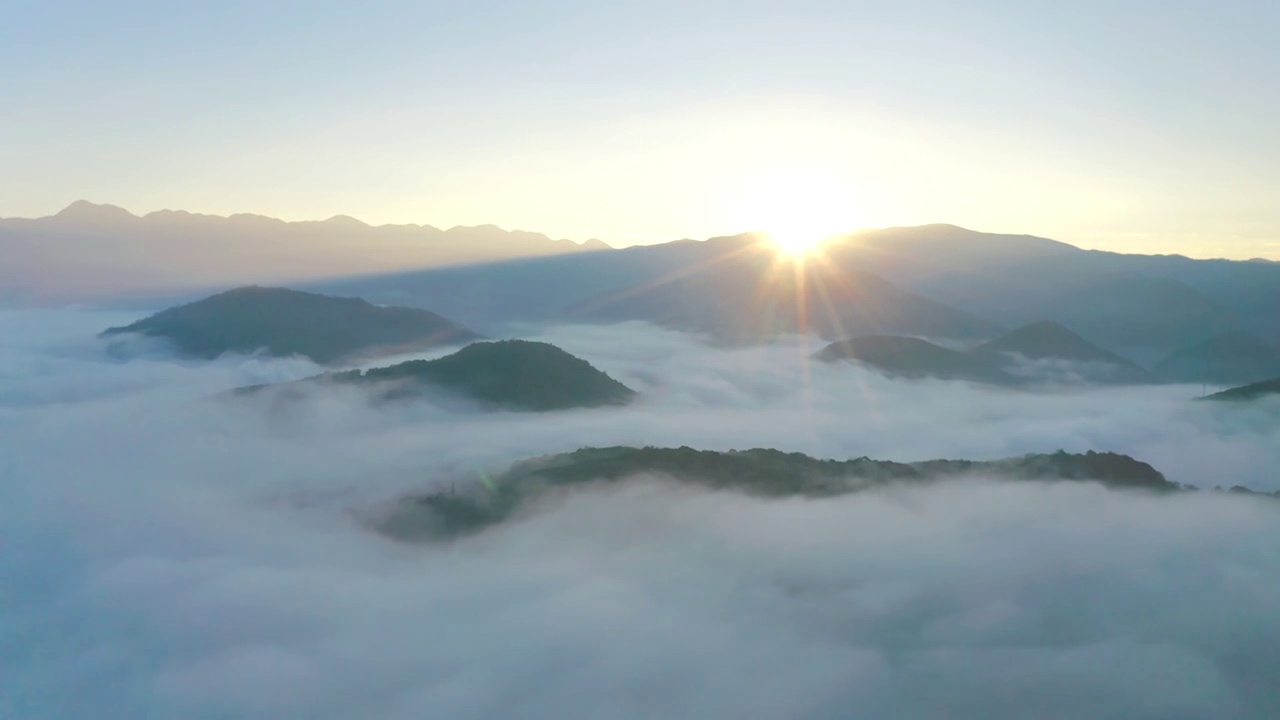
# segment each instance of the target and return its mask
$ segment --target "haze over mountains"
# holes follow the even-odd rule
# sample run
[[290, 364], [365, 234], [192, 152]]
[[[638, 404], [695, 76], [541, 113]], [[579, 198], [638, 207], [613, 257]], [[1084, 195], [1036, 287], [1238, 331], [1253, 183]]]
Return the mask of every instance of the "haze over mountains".
[[1153, 371], [1160, 376], [1171, 380], [1189, 382], [1201, 382], [1224, 385], [1245, 384], [1280, 375], [1280, 346], [1265, 341], [1251, 333], [1236, 331], [1215, 335], [1204, 341], [1175, 351], [1154, 366]]
[[1028, 325], [965, 351], [942, 347], [919, 338], [895, 336], [861, 336], [833, 342], [815, 356], [824, 361], [847, 360], [861, 363], [893, 376], [971, 381], [1004, 385], [1020, 385], [1036, 383], [1075, 383], [1134, 384], [1154, 382], [1155, 378], [1143, 368], [1116, 354], [1093, 344], [1056, 322], [1044, 321]]
[[803, 328], [833, 340], [871, 333], [983, 341], [1020, 325], [1045, 320], [1057, 321], [1089, 340], [1145, 365], [1223, 333], [1248, 333], [1271, 347], [1280, 342], [1280, 263], [1210, 260], [1088, 251], [1045, 238], [982, 233], [946, 225], [859, 231], [827, 246], [823, 262], [810, 262], [802, 275], [787, 271], [753, 234], [584, 253], [607, 245], [553, 241], [538, 233], [508, 232], [489, 226], [442, 231], [428, 226], [369, 226], [341, 215], [322, 222], [284, 222], [250, 214], [221, 218], [165, 210], [139, 218], [116, 207], [77, 202], [55, 217], [0, 220], [0, 299], [52, 302], [146, 296], [188, 297], [239, 284], [270, 282], [430, 310], [489, 335], [513, 323], [647, 321], [735, 342], [750, 342]]
[[1008, 325], [1046, 319], [1058, 321], [1097, 343], [1142, 354], [1143, 361], [1230, 329], [1247, 329], [1263, 337], [1280, 341], [1280, 314], [1273, 312], [1280, 302], [1280, 269], [1275, 264], [1193, 259], [1175, 255], [1131, 255], [1083, 249], [1041, 238], [985, 234], [949, 226], [924, 226], [863, 235], [849, 252], [862, 266], [932, 297]]
[[1206, 396], [1205, 400], [1237, 402], [1249, 402], [1280, 395], [1280, 376], [1266, 380], [1228, 389]]
[[628, 248], [609, 252], [502, 262], [478, 266], [410, 272], [320, 284], [315, 287], [381, 302], [426, 307], [485, 332], [511, 322], [560, 322], [641, 319], [731, 340], [758, 339], [804, 326], [832, 340], [863, 334], [897, 334], [956, 339], [989, 339], [1006, 330], [1042, 320], [1056, 321], [1093, 342], [1146, 366], [1168, 354], [1227, 331], [1246, 331], [1273, 345], [1280, 340], [1280, 264], [1133, 255], [1083, 250], [1044, 238], [986, 234], [945, 225], [857, 232], [825, 248], [825, 262], [809, 262], [801, 279], [758, 249], [759, 238], [747, 235]]
[[0, 300], [54, 303], [109, 299], [113, 297], [181, 293], [252, 283], [296, 282], [308, 279], [609, 248], [597, 239], [580, 244], [565, 240], [553, 240], [537, 232], [507, 231], [491, 225], [442, 230], [426, 225], [370, 225], [341, 214], [322, 221], [288, 222], [260, 215], [238, 214], [225, 217], [162, 209], [139, 217], [119, 207], [80, 200], [53, 216], [34, 219], [0, 218]]
[[[168, 309], [130, 324], [106, 329], [100, 336], [111, 340], [111, 352], [124, 357], [153, 350], [151, 345], [133, 342], [136, 335], [161, 341], [170, 349], [187, 357], [213, 359], [229, 353], [303, 357], [324, 365], [349, 367], [374, 358], [459, 345], [482, 337], [478, 333], [428, 310], [371, 304], [360, 298], [336, 297], [288, 289], [246, 286]], [[863, 334], [836, 340], [813, 355], [818, 361], [853, 361], [894, 377], [957, 380], [1011, 386], [1106, 384], [1121, 385], [1179, 382], [1225, 385], [1250, 382], [1280, 374], [1280, 350], [1246, 332], [1226, 333], [1170, 354], [1149, 370], [1084, 338], [1058, 322], [1040, 320], [989, 340], [946, 347], [916, 336]], [[456, 367], [488, 381], [505, 379], [508, 388], [484, 400], [501, 404], [523, 393], [522, 386], [558, 386], [559, 362], [543, 363], [549, 356], [532, 350], [541, 344], [511, 341], [471, 345], [468, 363], [453, 357]], [[353, 378], [363, 385], [384, 384], [390, 380], [426, 380], [429, 368], [412, 369], [420, 360], [371, 371]], [[514, 402], [532, 409], [556, 408], [555, 391], [547, 391], [535, 403]], [[672, 322], [672, 316], [646, 317], [640, 312], [640, 319], [685, 330], [702, 330]], [[588, 365], [548, 345], [553, 352], [594, 372]], [[735, 317], [730, 303], [720, 310], [727, 321]], [[743, 319], [758, 317], [759, 308], [735, 315]], [[695, 309], [681, 317], [711, 317]], [[565, 407], [582, 403], [565, 398]], [[653, 306], [630, 305], [632, 311]], [[656, 300], [661, 294], [646, 288]]]

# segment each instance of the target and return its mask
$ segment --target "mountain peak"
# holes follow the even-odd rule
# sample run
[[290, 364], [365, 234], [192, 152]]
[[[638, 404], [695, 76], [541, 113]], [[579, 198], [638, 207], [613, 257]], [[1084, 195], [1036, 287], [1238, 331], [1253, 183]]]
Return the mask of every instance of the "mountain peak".
[[166, 339], [183, 355], [213, 359], [227, 352], [246, 354], [262, 351], [277, 357], [300, 355], [321, 364], [339, 364], [379, 355], [388, 355], [463, 342], [479, 337], [476, 333], [424, 309], [374, 306], [362, 298], [330, 296], [284, 288], [249, 285], [228, 290], [189, 304], [169, 308], [128, 326], [106, 329], [104, 336], [133, 333]]
[[1042, 320], [1018, 328], [977, 348], [974, 353], [985, 354], [996, 354], [1013, 353], [1032, 360], [1055, 359], [1088, 362], [1101, 362], [1136, 369], [1133, 363], [1087, 340], [1058, 322], [1050, 320]]
[[[626, 404], [636, 396], [635, 392], [586, 361], [548, 343], [523, 340], [502, 340], [473, 343], [450, 355], [430, 360], [412, 360], [384, 367], [332, 373], [282, 385], [297, 388], [298, 384], [322, 381], [369, 388], [377, 400], [405, 399], [434, 388], [465, 396], [486, 406], [511, 410], [544, 411]], [[254, 394], [269, 386], [251, 386], [237, 392]]]
[[117, 206], [106, 204], [96, 204], [83, 199], [75, 201], [52, 217], [64, 220], [82, 222], [103, 222], [136, 219], [134, 215], [126, 210]]
[[366, 223], [356, 218], [346, 215], [339, 214], [331, 217], [324, 221], [325, 224], [336, 226], [357, 227], [369, 227]]
[[930, 223], [924, 225], [918, 226], [909, 229], [914, 229], [926, 231], [944, 231], [956, 233], [977, 234], [980, 232], [974, 230], [950, 223]]
[[1076, 333], [1057, 321], [1049, 320], [1040, 320], [1023, 326], [1009, 333], [1005, 337], [1048, 338], [1069, 339], [1073, 341], [1087, 342]]

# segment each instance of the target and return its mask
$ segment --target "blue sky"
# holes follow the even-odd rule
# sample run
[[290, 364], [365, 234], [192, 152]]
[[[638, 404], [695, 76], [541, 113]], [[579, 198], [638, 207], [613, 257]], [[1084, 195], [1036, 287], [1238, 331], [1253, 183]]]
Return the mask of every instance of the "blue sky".
[[1046, 235], [1092, 247], [1237, 257], [1280, 256], [1280, 43], [1280, 2], [941, 2], [455, 2], [0, 2], [0, 166], [0, 216], [46, 215], [81, 197], [141, 212], [172, 207], [221, 214], [246, 211], [299, 220], [347, 213], [373, 223], [496, 224], [581, 240], [595, 236], [620, 244], [793, 226], [829, 231], [946, 221], [984, 230]]

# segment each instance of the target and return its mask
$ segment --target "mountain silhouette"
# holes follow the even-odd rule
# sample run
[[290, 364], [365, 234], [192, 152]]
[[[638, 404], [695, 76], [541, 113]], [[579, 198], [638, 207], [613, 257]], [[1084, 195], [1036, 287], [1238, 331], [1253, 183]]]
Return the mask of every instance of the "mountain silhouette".
[[[1028, 235], [984, 233], [949, 224], [931, 224], [917, 227], [897, 227], [851, 233], [827, 253], [842, 265], [854, 263], [868, 270], [917, 290], [916, 283], [950, 275], [981, 277], [991, 274], [1000, 274], [1030, 261], [1052, 262], [1082, 252], [1079, 248], [1059, 241]], [[1005, 279], [1015, 280], [1017, 275]]]
[[952, 225], [926, 225], [916, 228], [894, 228], [852, 234], [838, 253], [841, 264], [863, 268], [913, 292], [1000, 323], [1018, 325], [1041, 319], [1058, 320], [1091, 341], [1122, 351], [1133, 360], [1154, 361], [1166, 353], [1230, 328], [1243, 328], [1273, 342], [1280, 342], [1280, 315], [1273, 310], [1280, 299], [1280, 263], [1226, 260], [1197, 260], [1178, 255], [1131, 255], [1083, 249], [1044, 238], [975, 232]]
[[58, 216], [33, 220], [0, 220], [0, 297], [11, 303], [135, 297], [143, 293], [184, 299], [203, 289], [237, 283], [279, 284], [328, 294], [360, 296], [377, 303], [427, 309], [489, 334], [506, 334], [514, 323], [607, 322], [641, 320], [740, 342], [766, 341], [780, 333], [811, 332], [831, 340], [864, 335], [909, 335], [969, 341], [986, 340], [1009, 328], [1041, 320], [1052, 320], [1127, 358], [1149, 366], [1173, 352], [1223, 332], [1246, 331], [1273, 345], [1280, 342], [1280, 263], [1192, 259], [1179, 256], [1130, 255], [1082, 249], [1041, 237], [982, 233], [947, 224], [865, 231], [839, 238], [799, 274], [751, 235], [674, 242], [607, 252], [584, 252], [600, 244], [558, 242], [536, 233], [506, 232], [490, 226], [444, 230], [416, 225], [370, 227], [345, 215], [318, 222], [286, 222], [247, 213], [221, 217], [166, 210], [138, 218], [118, 208], [76, 203]]
[[443, 268], [313, 285], [319, 290], [364, 296], [376, 301], [430, 307], [482, 331], [500, 334], [509, 323], [607, 323], [635, 320], [705, 334], [728, 342], [767, 341], [782, 333], [809, 331], [834, 340], [854, 333], [885, 332], [976, 339], [989, 337], [1003, 329], [998, 325], [905, 290], [872, 274], [812, 262], [799, 275], [792, 264], [779, 262], [775, 253], [756, 236], [747, 234], [700, 241], [690, 240], [604, 252], [530, 259], [455, 268]]
[[1140, 364], [1151, 364], [1172, 351], [1226, 330], [1244, 329], [1271, 343], [1280, 341], [1280, 264], [1123, 254], [1086, 250], [1045, 238], [983, 233], [947, 225], [854, 232], [824, 249], [824, 260], [807, 264], [801, 289], [790, 265], [775, 263], [771, 252], [750, 235], [681, 241], [602, 253], [577, 254], [373, 276], [315, 285], [324, 291], [358, 295], [376, 301], [431, 308], [481, 330], [497, 332], [505, 322], [605, 322], [639, 320], [751, 341], [805, 326], [832, 340], [863, 335], [914, 335], [972, 341], [989, 339], [1010, 328], [1044, 320], [1056, 321], [1089, 340]]
[[1280, 344], [1280, 314], [1273, 311], [1280, 302], [1280, 263], [1188, 258], [1176, 255], [1143, 255], [1087, 250], [1044, 238], [983, 233], [947, 225], [867, 231], [850, 235], [839, 262], [873, 272], [906, 289], [984, 318], [1012, 326], [1044, 319], [1057, 320], [1088, 338], [1135, 359], [1154, 362], [1162, 355], [1228, 329], [1243, 329]]
[[358, 298], [333, 297], [282, 288], [247, 286], [220, 293], [196, 302], [165, 310], [127, 326], [111, 328], [102, 333], [107, 337], [133, 333], [166, 339], [183, 355], [213, 359], [225, 353], [250, 353], [261, 351], [274, 356], [302, 355], [322, 364], [337, 364], [362, 358], [462, 343], [480, 336], [428, 310], [398, 307], [378, 307]]
[[771, 338], [783, 333], [814, 333], [827, 338], [837, 338], [858, 332], [883, 331], [957, 338], [985, 337], [999, 328], [994, 324], [904, 290], [871, 273], [834, 267], [818, 261], [799, 266], [779, 261], [775, 252], [750, 235], [719, 239], [699, 263], [674, 269], [670, 274], [590, 297], [569, 309], [571, 318], [600, 322], [640, 320], [677, 329], [694, 331], [731, 341], [752, 341]]
[[1118, 347], [1140, 347], [1160, 349], [1183, 344], [1198, 337], [1236, 326], [1237, 320], [1231, 314], [1200, 291], [1176, 279], [1144, 276], [1126, 276], [1103, 280], [1055, 298], [1040, 311], [1042, 316], [1058, 320], [1092, 337], [1099, 338]]
[[504, 230], [491, 225], [443, 230], [425, 225], [371, 225], [341, 214], [322, 221], [287, 222], [259, 215], [241, 214], [224, 217], [164, 209], [140, 217], [118, 207], [79, 200], [53, 216], [34, 219], [0, 218], [0, 293], [47, 303], [112, 300], [147, 295], [187, 296], [214, 288], [246, 284], [297, 285], [300, 281], [419, 268], [608, 249], [598, 239], [588, 245], [550, 238], [539, 233]]
[[614, 484], [638, 477], [663, 477], [684, 484], [763, 497], [833, 497], [893, 483], [921, 483], [976, 476], [1028, 481], [1096, 481], [1110, 488], [1172, 493], [1180, 488], [1149, 465], [1125, 455], [1089, 452], [1082, 454], [1055, 453], [1024, 456], [993, 461], [935, 460], [912, 464], [868, 459], [828, 460], [770, 449], [720, 452], [688, 448], [612, 447], [591, 448], [524, 461], [483, 484], [465, 484], [460, 492], [440, 492], [404, 499], [380, 524], [382, 531], [404, 540], [443, 539], [482, 530], [508, 518], [551, 493], [594, 485]]
[[139, 218], [121, 207], [107, 204], [97, 204], [82, 200], [77, 200], [51, 217], [63, 223], [90, 224], [106, 226]]
[[832, 343], [817, 353], [815, 358], [825, 361], [847, 360], [862, 363], [891, 376], [971, 381], [1004, 385], [1015, 385], [1038, 381], [1057, 382], [1076, 382], [1080, 381], [1130, 384], [1150, 382], [1152, 377], [1139, 366], [1084, 339], [1058, 323], [1043, 320], [1020, 328], [968, 351], [949, 349], [919, 338], [898, 336], [861, 336]]
[[1072, 364], [1072, 369], [1093, 381], [1124, 383], [1144, 383], [1152, 381], [1149, 373], [1138, 365], [1110, 351], [1091, 343], [1059, 323], [1052, 321], [1040, 321], [1022, 327], [976, 348], [970, 352], [971, 356], [986, 358], [1006, 368], [1013, 364], [1009, 361], [1015, 358], [1036, 361], [1063, 361]]
[[889, 375], [916, 379], [928, 377], [951, 380], [961, 380], [1000, 384], [1014, 384], [1017, 378], [1004, 372], [999, 363], [990, 358], [948, 349], [919, 338], [898, 336], [861, 336], [832, 343], [818, 352], [816, 357], [822, 361], [850, 360], [869, 365]]
[[1229, 389], [1205, 396], [1203, 400], [1241, 402], [1251, 401], [1280, 394], [1280, 377]]
[[473, 343], [453, 354], [433, 360], [415, 360], [379, 368], [331, 373], [291, 383], [253, 386], [235, 391], [240, 395], [260, 394], [275, 389], [289, 391], [292, 398], [299, 391], [330, 384], [364, 388], [379, 402], [412, 399], [428, 392], [443, 390], [495, 408], [535, 411], [545, 411], [627, 404], [636, 396], [635, 392], [584, 360], [548, 343], [522, 340], [504, 340]]
[[1280, 375], [1280, 348], [1250, 333], [1238, 331], [1216, 335], [1202, 342], [1183, 348], [1168, 355], [1153, 367], [1153, 372], [1163, 379], [1177, 382], [1208, 383], [1219, 385], [1244, 385]]

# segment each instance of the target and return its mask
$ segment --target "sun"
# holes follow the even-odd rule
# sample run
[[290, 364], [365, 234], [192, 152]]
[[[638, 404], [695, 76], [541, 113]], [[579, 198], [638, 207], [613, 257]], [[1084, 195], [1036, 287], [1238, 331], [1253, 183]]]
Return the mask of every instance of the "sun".
[[803, 262], [821, 254], [822, 247], [829, 242], [831, 237], [824, 232], [811, 229], [788, 229], [763, 232], [765, 241], [781, 259], [799, 262]]
[[753, 228], [762, 239], [762, 246], [774, 252], [778, 260], [801, 263], [820, 258], [826, 245], [859, 225], [856, 204], [857, 191], [844, 178], [813, 168], [778, 168], [758, 174], [740, 187], [734, 216], [739, 218], [737, 225]]

